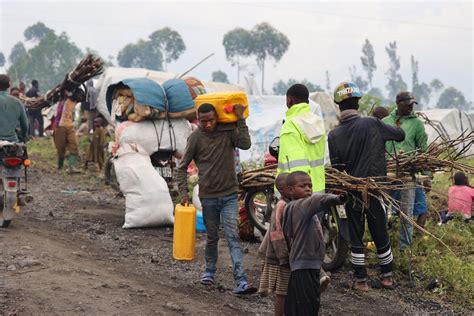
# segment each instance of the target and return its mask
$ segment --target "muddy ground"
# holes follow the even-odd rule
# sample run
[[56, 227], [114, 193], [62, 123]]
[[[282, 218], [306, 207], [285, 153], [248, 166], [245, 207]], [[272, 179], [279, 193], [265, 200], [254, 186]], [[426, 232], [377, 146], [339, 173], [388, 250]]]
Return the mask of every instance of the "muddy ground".
[[[30, 174], [30, 189], [36, 201], [30, 206], [25, 208], [8, 229], [0, 229], [0, 315], [142, 315], [161, 314], [166, 315], [193, 314], [227, 315], [272, 313], [272, 297], [261, 297], [257, 295], [238, 297], [233, 294], [232, 270], [225, 240], [221, 240], [219, 259], [218, 284], [213, 287], [204, 287], [197, 282], [203, 268], [205, 235], [198, 234], [196, 258], [193, 262], [177, 262], [172, 257], [172, 245], [173, 233], [171, 227], [127, 230], [121, 228], [124, 215], [124, 199], [118, 196], [92, 173], [72, 176], [52, 170], [32, 168]], [[373, 289], [363, 296], [346, 289], [348, 266], [332, 274], [333, 281], [327, 292], [322, 295], [321, 315], [379, 315], [424, 314], [432, 313], [445, 315], [463, 311], [455, 311], [448, 305], [437, 303], [425, 297], [418, 288], [410, 288], [402, 279], [395, 291]], [[246, 268], [252, 283], [258, 286], [260, 262], [256, 255], [258, 244], [244, 243]]]

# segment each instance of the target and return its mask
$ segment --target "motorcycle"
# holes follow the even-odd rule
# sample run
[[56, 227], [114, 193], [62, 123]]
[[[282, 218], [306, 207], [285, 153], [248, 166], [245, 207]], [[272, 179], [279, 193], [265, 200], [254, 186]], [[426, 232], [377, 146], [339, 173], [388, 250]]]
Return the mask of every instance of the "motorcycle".
[[29, 193], [27, 186], [27, 173], [28, 167], [32, 164], [28, 157], [26, 145], [21, 143], [13, 143], [6, 141], [0, 141], [0, 175], [1, 179], [0, 184], [0, 227], [5, 228], [9, 226], [14, 216], [20, 212], [22, 206], [25, 206], [33, 201], [33, 197]]
[[[349, 247], [349, 243], [348, 222], [344, 206], [340, 205], [336, 207], [333, 207], [318, 214], [323, 230], [326, 247], [326, 252], [322, 267], [327, 271], [335, 270], [341, 267], [345, 262]], [[252, 189], [245, 192], [245, 206], [248, 216], [256, 228], [264, 235], [269, 227], [272, 212], [278, 200], [275, 194], [273, 185], [264, 188]], [[265, 158], [265, 165], [271, 164], [276, 162], [278, 158], [279, 148], [279, 137], [277, 137], [270, 143], [269, 150], [269, 154]]]

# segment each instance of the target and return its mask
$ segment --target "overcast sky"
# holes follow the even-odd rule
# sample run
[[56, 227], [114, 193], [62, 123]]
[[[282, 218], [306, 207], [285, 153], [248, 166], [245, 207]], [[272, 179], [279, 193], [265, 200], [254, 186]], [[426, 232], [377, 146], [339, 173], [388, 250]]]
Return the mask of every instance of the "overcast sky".
[[[19, 41], [23, 41], [23, 32], [27, 27], [40, 21], [57, 32], [66, 32], [81, 49], [89, 47], [99, 52], [103, 57], [116, 56], [119, 50], [129, 43], [146, 38], [154, 31], [167, 26], [179, 32], [182, 36], [187, 48], [179, 60], [170, 64], [167, 69], [172, 72], [182, 72], [210, 53], [216, 54], [191, 74], [203, 80], [210, 80], [212, 72], [219, 69], [225, 71], [233, 82], [237, 80], [236, 71], [225, 58], [222, 42], [224, 33], [238, 26], [249, 29], [259, 22], [268, 22], [290, 39], [290, 47], [279, 63], [266, 62], [266, 90], [271, 91], [272, 84], [281, 79], [306, 79], [325, 87], [325, 71], [329, 70], [332, 89], [337, 83], [349, 79], [349, 67], [355, 64], [359, 73], [364, 75], [360, 62], [361, 48], [367, 37], [374, 45], [377, 68], [373, 85], [384, 89], [387, 82], [385, 72], [388, 68], [388, 59], [384, 47], [391, 41], [397, 41], [401, 58], [401, 73], [411, 89], [410, 55], [414, 55], [419, 62], [419, 80], [429, 83], [433, 78], [438, 78], [447, 86], [453, 86], [461, 90], [469, 100], [473, 100], [473, 5], [471, 1], [423, 2], [406, 1], [282, 2], [171, 2], [151, 1], [143, 2], [121, 1], [16, 1], [0, 0], [0, 50], [8, 58], [12, 46]], [[260, 83], [260, 76], [253, 60], [248, 59], [248, 69], [255, 72]]]

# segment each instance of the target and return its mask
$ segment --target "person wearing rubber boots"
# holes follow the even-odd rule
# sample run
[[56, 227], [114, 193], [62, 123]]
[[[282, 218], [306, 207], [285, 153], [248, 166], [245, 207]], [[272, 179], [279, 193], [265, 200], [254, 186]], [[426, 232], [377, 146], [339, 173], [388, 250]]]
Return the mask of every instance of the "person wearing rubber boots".
[[[358, 112], [359, 100], [362, 96], [359, 88], [354, 82], [343, 82], [336, 87], [334, 94], [334, 101], [338, 104], [341, 111], [340, 124], [329, 133], [328, 138], [329, 151], [332, 166], [340, 171], [344, 171], [353, 176], [362, 178], [369, 177], [386, 177], [387, 173], [385, 153], [385, 142], [393, 140], [398, 141], [404, 140], [405, 134], [401, 128], [393, 127], [385, 124], [377, 118], [369, 117], [361, 117]], [[371, 195], [365, 200], [360, 191], [348, 191], [349, 200], [345, 207], [348, 219], [352, 262], [354, 272], [349, 284], [351, 288], [364, 292], [368, 292], [367, 274], [365, 263], [365, 249], [363, 241], [365, 226], [365, 218], [367, 218], [368, 227], [376, 247], [381, 272], [380, 281], [384, 288], [394, 288], [394, 282], [392, 277], [393, 261], [393, 256], [387, 229], [385, 212], [379, 200]]]
[[243, 252], [238, 233], [237, 217], [238, 213], [238, 181], [235, 169], [235, 148], [247, 150], [252, 145], [247, 125], [243, 116], [244, 107], [240, 105], [234, 105], [233, 110], [238, 119], [236, 123], [219, 123], [215, 107], [209, 103], [199, 106], [198, 114], [199, 127], [189, 136], [185, 152], [178, 168], [177, 179], [179, 190], [181, 194], [181, 204], [185, 205], [189, 203], [187, 176], [188, 165], [194, 160], [199, 173], [199, 194], [202, 204], [204, 221], [207, 233], [205, 256], [205, 271], [200, 280], [203, 285], [215, 285], [215, 277], [217, 269], [219, 230], [220, 223], [222, 218], [223, 229], [228, 245], [233, 267], [233, 274], [236, 285], [233, 292], [238, 295], [255, 293], [257, 289], [248, 283], [243, 264]]
[[66, 151], [67, 149], [68, 153], [69, 173], [73, 174], [81, 172], [76, 168], [79, 152], [74, 127], [74, 113], [76, 104], [84, 100], [85, 94], [83, 90], [78, 88], [73, 92], [65, 91], [65, 97], [58, 104], [54, 120], [54, 131], [53, 135], [55, 146], [57, 150], [58, 160], [58, 170], [62, 170], [64, 166], [64, 162]]

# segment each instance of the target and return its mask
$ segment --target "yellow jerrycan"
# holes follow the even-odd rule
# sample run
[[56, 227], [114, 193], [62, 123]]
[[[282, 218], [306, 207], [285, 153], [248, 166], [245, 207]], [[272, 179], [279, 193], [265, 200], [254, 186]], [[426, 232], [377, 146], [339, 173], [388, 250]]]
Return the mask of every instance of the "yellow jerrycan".
[[175, 208], [175, 217], [173, 237], [173, 257], [177, 260], [193, 260], [195, 255], [196, 227], [196, 208], [191, 204], [184, 206], [178, 203]]
[[221, 123], [231, 123], [237, 121], [237, 117], [233, 111], [233, 105], [240, 104], [244, 106], [244, 111], [243, 115], [246, 119], [249, 115], [248, 99], [246, 93], [241, 91], [237, 91], [235, 92], [221, 92], [204, 94], [200, 95], [194, 100], [195, 102], [196, 109], [199, 109], [199, 107], [206, 103], [212, 104], [215, 108], [218, 116], [217, 120]]

